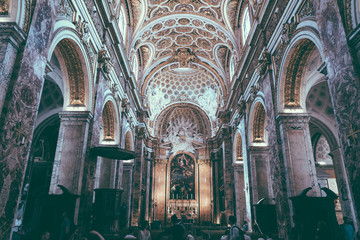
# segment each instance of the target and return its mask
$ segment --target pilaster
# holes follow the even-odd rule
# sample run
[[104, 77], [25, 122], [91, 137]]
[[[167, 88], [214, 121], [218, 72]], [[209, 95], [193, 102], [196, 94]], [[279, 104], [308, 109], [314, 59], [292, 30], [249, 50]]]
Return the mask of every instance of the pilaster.
[[143, 205], [145, 189], [144, 187], [145, 175], [146, 177], [145, 170], [146, 166], [145, 165], [144, 152], [145, 145], [144, 141], [145, 135], [145, 127], [137, 127], [136, 132], [136, 137], [135, 144], [136, 148], [135, 151], [136, 157], [134, 160], [133, 178], [132, 189], [131, 220], [131, 226], [137, 226], [141, 218], [141, 212]]
[[235, 214], [234, 209], [235, 205], [234, 198], [234, 173], [232, 165], [232, 147], [233, 145], [231, 139], [231, 128], [229, 127], [223, 127], [222, 129], [223, 143], [222, 145], [223, 151], [222, 150], [223, 156], [223, 167], [224, 185], [225, 207], [225, 213], [227, 217]]
[[305, 114], [280, 114], [277, 118], [280, 124], [284, 160], [286, 163], [290, 186], [290, 191], [288, 194], [291, 196], [297, 196], [305, 189], [309, 187], [314, 187], [310, 194], [315, 196], [319, 196], [319, 192], [314, 158], [309, 127], [309, 116]]
[[244, 168], [243, 164], [234, 163], [233, 166], [234, 170], [235, 200], [235, 206], [238, 226], [242, 226], [242, 224], [244, 220], [248, 221], [246, 218], [246, 208], [245, 187], [244, 172]]
[[1, 114], [7, 92], [16, 59], [18, 58], [18, 61], [20, 61], [21, 53], [22, 49], [20, 48], [25, 40], [25, 34], [19, 26], [15, 23], [0, 23], [0, 112]]
[[75, 111], [71, 112], [61, 112], [59, 115], [61, 120], [57, 145], [53, 168], [53, 171], [50, 186], [50, 194], [62, 194], [57, 185], [62, 185], [68, 189], [71, 193], [81, 195], [81, 190], [86, 149], [88, 137], [89, 123], [92, 118], [92, 114], [89, 112], [80, 112]]
[[128, 228], [130, 223], [129, 221], [131, 214], [131, 201], [132, 185], [133, 173], [134, 163], [131, 161], [125, 161], [127, 162], [123, 162], [122, 185], [123, 190], [122, 199], [122, 203], [123, 203], [127, 213], [126, 220], [126, 225]]
[[251, 184], [252, 182], [252, 200], [253, 200], [252, 204], [256, 204], [260, 199], [265, 198], [267, 203], [271, 203], [272, 199], [272, 182], [270, 178], [269, 154], [269, 147], [265, 146], [250, 146], [248, 149], [250, 160]]

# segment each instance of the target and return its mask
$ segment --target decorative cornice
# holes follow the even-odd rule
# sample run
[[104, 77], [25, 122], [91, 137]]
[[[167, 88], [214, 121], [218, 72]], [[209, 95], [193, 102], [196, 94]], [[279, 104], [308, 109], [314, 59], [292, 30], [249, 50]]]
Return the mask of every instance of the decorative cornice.
[[3, 42], [4, 41], [9, 42], [14, 48], [19, 49], [19, 47], [25, 40], [25, 36], [26, 38], [24, 31], [15, 23], [0, 23], [0, 34]]

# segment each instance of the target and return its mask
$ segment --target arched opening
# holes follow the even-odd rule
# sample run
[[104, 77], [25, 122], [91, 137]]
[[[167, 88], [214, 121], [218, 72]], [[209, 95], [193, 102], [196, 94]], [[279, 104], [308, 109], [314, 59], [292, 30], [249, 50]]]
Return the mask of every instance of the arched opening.
[[250, 8], [246, 7], [243, 13], [241, 27], [242, 25], [242, 39], [243, 45], [244, 45], [248, 37], [250, 31], [251, 25], [250, 18], [249, 9]]
[[266, 204], [273, 204], [273, 194], [271, 177], [270, 172], [270, 158], [267, 135], [267, 131], [265, 129], [265, 123], [267, 122], [267, 118], [264, 106], [261, 100], [255, 100], [250, 115], [251, 116], [249, 124], [249, 141], [250, 146], [249, 149], [249, 153], [251, 169], [251, 176], [253, 184], [252, 204], [256, 204], [259, 200], [263, 199]]
[[125, 9], [123, 5], [122, 5], [120, 9], [119, 18], [118, 24], [122, 38], [124, 43], [126, 43], [127, 26], [127, 23]]
[[258, 103], [255, 108], [254, 111], [254, 115], [253, 134], [253, 142], [264, 142], [265, 140], [265, 136], [264, 132], [265, 128], [264, 124], [265, 124], [266, 115], [265, 110], [262, 104]]
[[130, 130], [126, 132], [125, 137], [125, 149], [128, 150], [134, 151], [134, 142], [131, 131]]
[[108, 141], [114, 141], [115, 139], [115, 120], [114, 115], [115, 115], [112, 103], [109, 100], [105, 105], [103, 109], [102, 115], [103, 131], [103, 140]]
[[346, 172], [343, 168], [342, 158], [340, 152], [338, 141], [335, 137], [335, 120], [329, 91], [327, 83], [324, 81], [312, 86], [307, 96], [306, 105], [308, 111], [313, 117], [309, 123], [312, 147], [319, 186], [328, 188], [334, 192], [339, 196], [335, 203], [336, 216], [339, 224], [343, 224], [343, 217], [345, 216], [351, 219], [353, 214], [353, 210], [350, 203]]
[[[45, 80], [40, 102], [38, 113], [37, 126], [34, 132], [34, 137], [32, 143], [26, 171], [21, 197], [17, 211], [16, 218], [21, 229], [32, 239], [38, 238], [39, 234], [46, 229], [54, 231], [55, 237], [58, 232], [54, 225], [56, 222], [53, 218], [54, 211], [49, 212], [48, 197], [58, 139], [60, 124], [60, 119], [58, 113], [62, 108], [64, 100], [60, 87], [56, 84], [54, 80], [49, 78]], [[57, 58], [53, 58], [52, 62], [56, 66], [55, 62]], [[60, 69], [56, 69], [61, 72]]]

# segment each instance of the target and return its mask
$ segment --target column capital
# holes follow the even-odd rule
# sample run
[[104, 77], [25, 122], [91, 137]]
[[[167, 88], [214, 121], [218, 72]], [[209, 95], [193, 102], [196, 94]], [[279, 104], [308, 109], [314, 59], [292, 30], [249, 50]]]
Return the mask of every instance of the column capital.
[[201, 165], [210, 165], [210, 160], [208, 159], [198, 159], [198, 164]]
[[90, 121], [93, 117], [92, 113], [88, 111], [64, 111], [59, 113], [59, 118], [60, 116], [61, 121], [85, 121], [90, 122]]
[[294, 130], [303, 129], [308, 126], [308, 123], [310, 119], [310, 116], [307, 114], [300, 113], [302, 114], [280, 114], [275, 118], [280, 122], [278, 123], [284, 127], [284, 129], [290, 129]]

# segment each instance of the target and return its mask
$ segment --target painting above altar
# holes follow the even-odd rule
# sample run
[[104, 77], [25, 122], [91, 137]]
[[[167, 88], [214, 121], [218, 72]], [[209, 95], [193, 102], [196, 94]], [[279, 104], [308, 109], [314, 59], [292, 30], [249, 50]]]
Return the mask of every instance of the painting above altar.
[[195, 164], [193, 158], [186, 154], [182, 153], [177, 155], [172, 159], [171, 164], [170, 187], [170, 199], [184, 199], [182, 200], [191, 199], [195, 199], [195, 188], [194, 190], [195, 182]]

